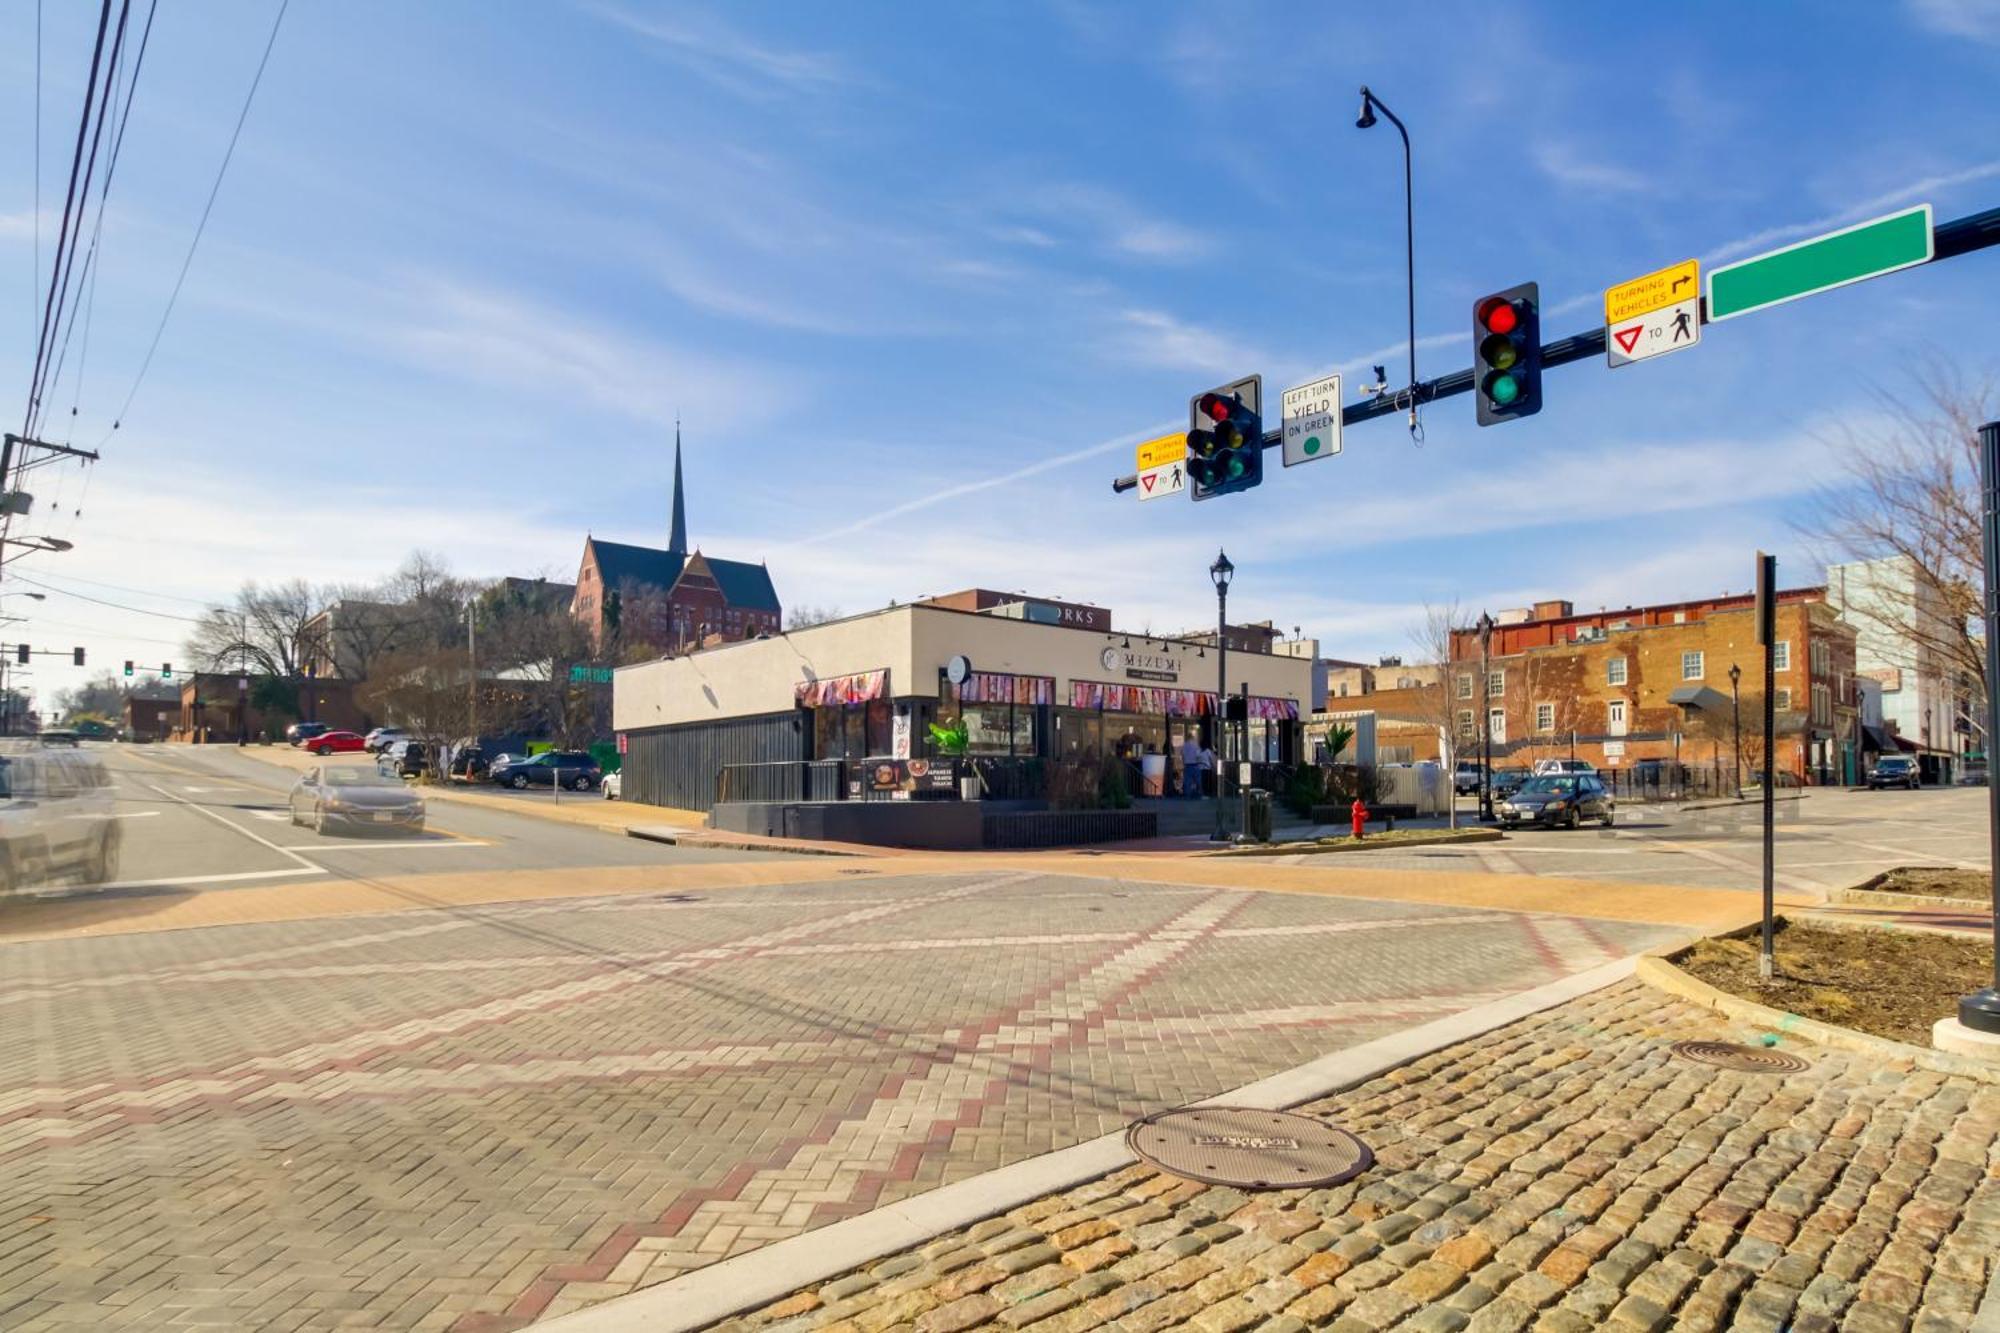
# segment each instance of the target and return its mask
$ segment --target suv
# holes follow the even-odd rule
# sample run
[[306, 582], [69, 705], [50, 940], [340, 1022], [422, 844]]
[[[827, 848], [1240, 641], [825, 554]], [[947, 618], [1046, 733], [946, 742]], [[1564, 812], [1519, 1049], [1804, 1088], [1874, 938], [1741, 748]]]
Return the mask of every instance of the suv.
[[289, 725], [284, 732], [287, 743], [295, 746], [323, 734], [330, 729], [330, 724], [319, 722], [310, 722], [302, 721]]
[[1865, 786], [1872, 790], [1901, 787], [1916, 791], [1920, 786], [1920, 774], [1916, 761], [1906, 756], [1882, 756], [1868, 772]]
[[378, 765], [381, 771], [405, 778], [422, 777], [427, 769], [427, 750], [422, 742], [410, 740], [397, 740], [382, 750]]
[[394, 744], [409, 739], [409, 733], [402, 727], [379, 726], [367, 733], [364, 739], [365, 748], [371, 753], [386, 754]]
[[593, 790], [602, 779], [601, 766], [586, 752], [561, 752], [549, 751], [529, 757], [503, 757], [495, 761], [489, 772], [490, 779], [497, 784], [520, 789], [533, 785], [559, 785], [579, 791]]
[[1485, 767], [1481, 762], [1461, 760], [1456, 764], [1453, 782], [1455, 794], [1462, 796], [1477, 793], [1481, 788]]

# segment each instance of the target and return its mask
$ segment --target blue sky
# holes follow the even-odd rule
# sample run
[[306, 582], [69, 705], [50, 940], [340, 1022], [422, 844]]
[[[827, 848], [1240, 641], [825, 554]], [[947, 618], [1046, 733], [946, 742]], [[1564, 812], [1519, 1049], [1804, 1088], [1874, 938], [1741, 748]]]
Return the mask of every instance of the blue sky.
[[[769, 561], [782, 599], [856, 610], [977, 583], [1110, 604], [1129, 627], [1169, 630], [1212, 615], [1205, 567], [1221, 545], [1240, 567], [1232, 609], [1314, 634], [1336, 656], [1406, 651], [1425, 601], [1501, 607], [1562, 595], [1590, 608], [1744, 588], [1755, 546], [1778, 550], [1788, 583], [1816, 578], [1794, 529], [1841, 427], [1865, 422], [1926, 356], [1990, 374], [2000, 255], [1983, 253], [1709, 328], [1698, 351], [1613, 372], [1596, 363], [1551, 372], [1540, 417], [1481, 431], [1466, 397], [1429, 407], [1420, 449], [1393, 417], [1349, 429], [1344, 455], [1202, 506], [1112, 495], [1134, 441], [1184, 424], [1189, 394], [1253, 371], [1276, 389], [1339, 367], [1353, 397], [1373, 361], [1400, 375], [1405, 337], [1400, 150], [1390, 126], [1355, 130], [1356, 86], [1366, 81], [1409, 123], [1416, 146], [1419, 371], [1427, 377], [1469, 364], [1470, 303], [1486, 290], [1539, 280], [1551, 337], [1591, 326], [1605, 285], [1690, 256], [1720, 261], [1925, 199], [1944, 221], [2000, 202], [2000, 130], [1988, 91], [2000, 69], [2000, 7], [1992, 0], [1656, 7], [984, 4], [294, 3], [160, 354], [86, 490], [81, 469], [43, 472], [33, 530], [69, 537], [77, 549], [8, 567], [72, 592], [182, 615], [252, 579], [366, 580], [423, 545], [470, 574], [573, 573], [584, 534], [663, 543], [674, 416], [684, 420], [692, 536], [709, 553]], [[66, 370], [49, 434], [96, 446], [133, 380], [276, 12], [274, 5], [161, 6], [107, 220], [81, 383]], [[32, 347], [34, 0], [0, 0], [0, 356], [24, 395]], [[96, 7], [43, 0], [43, 258], [66, 170]], [[53, 594], [8, 633], [116, 660], [175, 660], [182, 624]], [[61, 688], [79, 673], [38, 663], [37, 688]]]

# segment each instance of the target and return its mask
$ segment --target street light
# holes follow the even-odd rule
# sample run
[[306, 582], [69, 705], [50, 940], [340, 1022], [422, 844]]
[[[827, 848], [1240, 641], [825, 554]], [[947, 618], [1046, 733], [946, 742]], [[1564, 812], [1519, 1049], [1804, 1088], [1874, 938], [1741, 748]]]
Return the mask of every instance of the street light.
[[1225, 810], [1226, 769], [1227, 765], [1226, 748], [1223, 743], [1227, 718], [1226, 619], [1226, 597], [1235, 568], [1224, 552], [1219, 549], [1218, 558], [1208, 569], [1218, 597], [1218, 682], [1215, 733], [1216, 748], [1226, 754], [1219, 754], [1216, 778], [1216, 828], [1211, 838], [1215, 841], [1226, 841], [1228, 837]]
[[75, 544], [65, 539], [46, 536], [31, 536], [24, 538], [0, 538], [4, 543], [25, 547], [31, 550], [51, 552], [66, 552], [73, 549]]
[[1379, 109], [1394, 125], [1402, 139], [1405, 161], [1406, 227], [1406, 270], [1409, 328], [1409, 427], [1413, 436], [1419, 435], [1416, 392], [1417, 380], [1415, 349], [1413, 231], [1413, 173], [1409, 135], [1402, 121], [1364, 85], [1360, 88], [1361, 104], [1356, 123], [1357, 128], [1368, 129], [1376, 124], [1375, 111]]
[[1742, 796], [1741, 767], [1740, 702], [1738, 689], [1741, 673], [1740, 665], [1732, 663], [1728, 673], [1731, 685], [1732, 713], [1732, 731], [1734, 754], [1734, 780], [1738, 798]]
[[1490, 823], [1495, 819], [1492, 805], [1491, 778], [1490, 674], [1489, 669], [1490, 644], [1495, 621], [1483, 610], [1477, 625], [1481, 650], [1480, 720], [1482, 745], [1481, 798], [1481, 820]]

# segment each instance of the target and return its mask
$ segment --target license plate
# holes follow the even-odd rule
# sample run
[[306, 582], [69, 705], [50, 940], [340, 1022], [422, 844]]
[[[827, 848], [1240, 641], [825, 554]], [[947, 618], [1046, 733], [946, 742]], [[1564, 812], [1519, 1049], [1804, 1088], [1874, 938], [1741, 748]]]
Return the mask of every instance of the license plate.
[[372, 817], [375, 822], [382, 823], [393, 822], [396, 817], [393, 813], [387, 812], [377, 812]]

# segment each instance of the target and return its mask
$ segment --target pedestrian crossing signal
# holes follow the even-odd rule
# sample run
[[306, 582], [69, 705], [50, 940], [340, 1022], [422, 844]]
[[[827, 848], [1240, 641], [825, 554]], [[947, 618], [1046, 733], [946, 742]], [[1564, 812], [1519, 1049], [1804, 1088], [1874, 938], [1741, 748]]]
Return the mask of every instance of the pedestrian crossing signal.
[[1190, 402], [1190, 428], [1187, 438], [1187, 473], [1194, 501], [1249, 489], [1262, 482], [1261, 376], [1252, 376], [1193, 397]]

